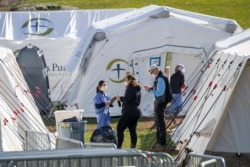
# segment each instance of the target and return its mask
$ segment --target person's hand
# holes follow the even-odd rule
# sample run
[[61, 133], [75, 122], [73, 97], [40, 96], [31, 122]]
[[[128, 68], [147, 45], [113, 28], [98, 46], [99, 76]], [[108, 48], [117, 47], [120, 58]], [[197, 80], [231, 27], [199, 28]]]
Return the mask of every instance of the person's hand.
[[151, 87], [151, 86], [146, 85], [142, 87], [147, 91], [149, 91]]
[[117, 95], [116, 98], [117, 96], [117, 100], [120, 100], [120, 96]]
[[105, 102], [106, 106], [109, 106], [111, 103], [111, 101], [107, 101]]

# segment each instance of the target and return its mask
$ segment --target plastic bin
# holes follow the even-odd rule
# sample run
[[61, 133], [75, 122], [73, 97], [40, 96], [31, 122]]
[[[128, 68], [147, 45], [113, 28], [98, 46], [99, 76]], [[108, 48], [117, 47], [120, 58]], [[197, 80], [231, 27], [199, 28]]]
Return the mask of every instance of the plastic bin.
[[85, 139], [85, 134], [87, 121], [82, 121], [78, 122], [59, 122], [58, 125], [58, 132], [59, 136], [66, 138], [69, 138], [81, 141], [84, 145]]
[[[80, 120], [82, 120], [84, 110], [58, 110], [54, 112], [55, 116], [56, 125], [57, 133], [59, 130], [58, 123], [65, 119], [71, 118], [75, 116], [76, 117]], [[58, 133], [57, 134], [58, 136]]]

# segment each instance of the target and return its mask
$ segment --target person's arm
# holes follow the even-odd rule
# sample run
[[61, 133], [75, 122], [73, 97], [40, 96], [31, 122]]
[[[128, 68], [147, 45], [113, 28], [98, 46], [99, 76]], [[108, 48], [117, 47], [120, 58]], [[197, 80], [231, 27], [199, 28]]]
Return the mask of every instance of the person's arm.
[[160, 96], [164, 95], [166, 87], [166, 85], [164, 79], [165, 78], [159, 77], [157, 81], [156, 89], [154, 90], [155, 89], [151, 89], [150, 88], [149, 93], [154, 95], [155, 96]]
[[185, 79], [183, 74], [182, 73], [180, 80], [181, 84], [181, 88], [185, 88], [186, 87], [185, 83]]
[[132, 88], [128, 88], [125, 92], [125, 93], [124, 97], [122, 97], [120, 98], [121, 102], [124, 102], [122, 103], [127, 104], [134, 101], [135, 96], [135, 92]]
[[96, 102], [95, 104], [96, 108], [99, 108], [97, 109], [104, 107], [106, 105], [105, 102], [104, 102], [97, 104]]
[[106, 105], [104, 99], [99, 95], [101, 94], [97, 94], [94, 99], [94, 103], [96, 108], [99, 109], [105, 106]]

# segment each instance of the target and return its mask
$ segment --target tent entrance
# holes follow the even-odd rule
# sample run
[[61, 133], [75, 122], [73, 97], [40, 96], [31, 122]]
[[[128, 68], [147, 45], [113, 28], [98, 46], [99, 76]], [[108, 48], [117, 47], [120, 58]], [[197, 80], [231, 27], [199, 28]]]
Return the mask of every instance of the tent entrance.
[[50, 101], [51, 103], [49, 85], [48, 73], [45, 59], [42, 51], [37, 47], [30, 44], [23, 48], [19, 50], [19, 51], [16, 55], [16, 59], [18, 64], [27, 83], [31, 94], [32, 94], [35, 100], [35, 102], [39, 110], [41, 115], [46, 115], [49, 113]]
[[[184, 64], [186, 69], [185, 78], [190, 78], [191, 74], [193, 75], [201, 65], [202, 62], [206, 59], [206, 55], [203, 49], [197, 48], [178, 47], [174, 46], [162, 46], [164, 47], [150, 49], [141, 51], [134, 52], [131, 57], [132, 63], [132, 71], [140, 82], [141, 85], [152, 85], [154, 81], [154, 78], [150, 76], [148, 70], [151, 65], [154, 64], [158, 65], [162, 72], [167, 73], [169, 78], [174, 72], [175, 66], [180, 63]], [[142, 100], [148, 102], [142, 105], [142, 110], [144, 107], [144, 114], [148, 110], [153, 111], [153, 105], [149, 102], [153, 102], [154, 97], [150, 95], [146, 92], [142, 90]], [[184, 105], [183, 113], [179, 113], [183, 116], [186, 110]], [[186, 81], [187, 83], [190, 81]]]
[[205, 48], [196, 48], [181, 46], [172, 46], [166, 45], [161, 47], [148, 49], [146, 50], [137, 51], [132, 54], [131, 58], [133, 66], [133, 72], [139, 77], [138, 79], [142, 82], [144, 82], [144, 77], [148, 72], [146, 68], [149, 68], [151, 64], [156, 64], [160, 67], [163, 72], [166, 72], [166, 67], [170, 67], [170, 75], [174, 73], [175, 66], [180, 63], [185, 65], [186, 73], [185, 71], [185, 76], [186, 78], [190, 78], [191, 74], [197, 70], [197, 68], [201, 66], [201, 63], [207, 60], [207, 55], [204, 49]]

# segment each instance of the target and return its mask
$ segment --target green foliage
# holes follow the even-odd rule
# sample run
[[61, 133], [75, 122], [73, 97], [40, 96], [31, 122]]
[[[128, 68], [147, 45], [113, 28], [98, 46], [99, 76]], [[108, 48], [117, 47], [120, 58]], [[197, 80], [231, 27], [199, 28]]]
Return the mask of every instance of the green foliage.
[[[80, 9], [104, 9], [127, 8], [140, 8], [149, 5], [155, 5], [166, 6], [199, 13], [220, 17], [228, 18], [236, 20], [243, 28], [250, 28], [250, 18], [249, 20], [250, 9], [249, 11], [250, 5], [249, 0], [219, 0], [215, 1], [207, 0], [167, 0], [169, 1], [161, 0], [125, 0], [127, 1], [121, 0], [65, 0], [43, 0], [38, 2], [44, 4], [54, 4], [68, 6], [76, 7]], [[37, 0], [23, 0], [21, 4], [38, 4]]]
[[[154, 127], [153, 129], [144, 127], [145, 119], [141, 118], [138, 123], [137, 128], [137, 137], [138, 135], [137, 143], [137, 147], [135, 148], [142, 150], [150, 150], [152, 147], [156, 142], [156, 130]], [[86, 142], [89, 142], [91, 137], [92, 133], [96, 126], [96, 120], [92, 118], [88, 118], [90, 119], [87, 119], [87, 132], [86, 130], [85, 136]], [[130, 148], [130, 135], [128, 129], [126, 129], [124, 133], [124, 141], [122, 147], [123, 148]], [[119, 119], [120, 118], [112, 118], [111, 126], [116, 132], [116, 126]], [[168, 147], [170, 147], [174, 144], [173, 143], [171, 140], [170, 136], [167, 136], [167, 143]]]

